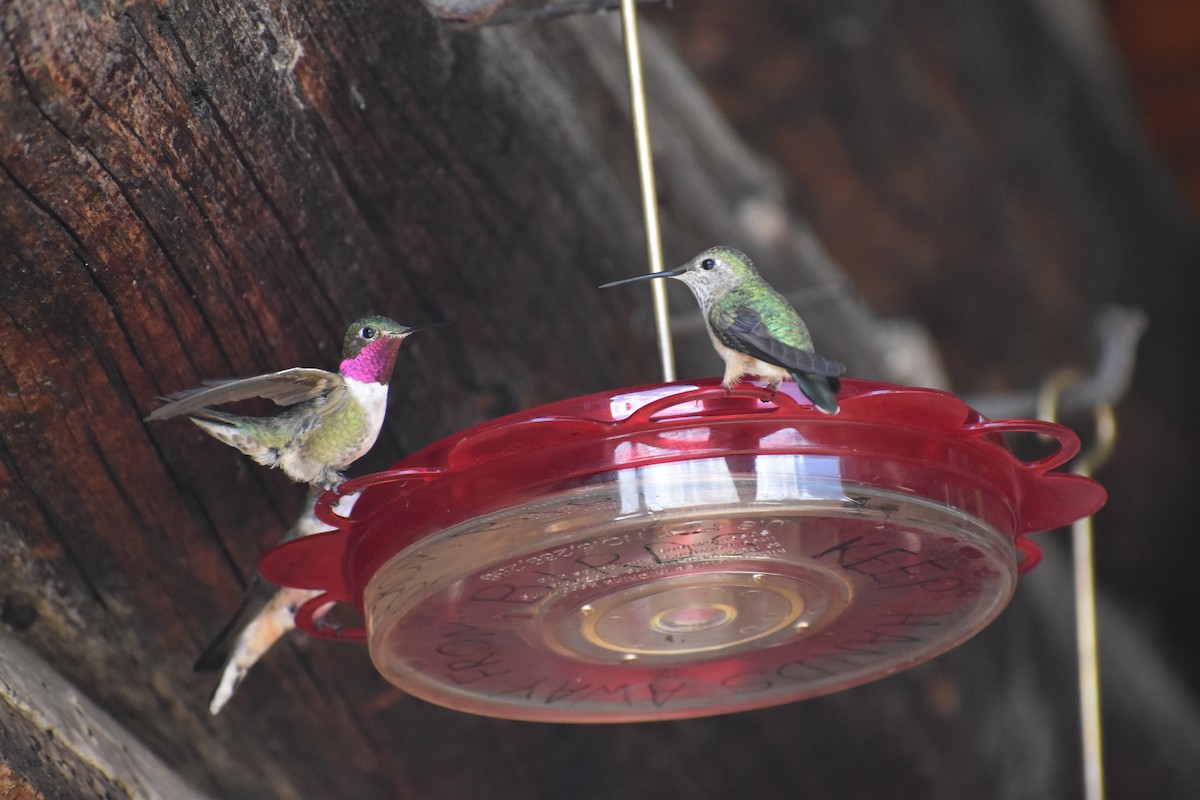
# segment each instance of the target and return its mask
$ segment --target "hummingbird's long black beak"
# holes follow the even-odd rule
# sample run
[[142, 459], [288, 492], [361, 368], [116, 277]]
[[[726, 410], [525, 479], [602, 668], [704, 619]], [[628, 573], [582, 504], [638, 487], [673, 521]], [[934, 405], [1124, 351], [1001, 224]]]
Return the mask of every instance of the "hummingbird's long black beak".
[[407, 337], [411, 334], [449, 326], [453, 324], [451, 321], [443, 321], [441, 322], [433, 323], [426, 325], [411, 327], [404, 331], [403, 336]]
[[684, 265], [673, 269], [654, 273], [649, 273], [614, 281], [602, 285], [598, 288], [608, 288], [624, 284], [660, 278], [675, 277], [683, 273], [688, 265]]

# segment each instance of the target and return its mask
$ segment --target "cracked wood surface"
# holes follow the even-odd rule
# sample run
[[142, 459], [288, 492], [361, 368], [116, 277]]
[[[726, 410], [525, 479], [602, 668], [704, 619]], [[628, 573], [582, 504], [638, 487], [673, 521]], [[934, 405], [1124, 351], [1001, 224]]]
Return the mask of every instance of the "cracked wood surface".
[[[536, 403], [654, 378], [646, 298], [596, 292], [599, 282], [632, 274], [643, 255], [618, 32], [611, 16], [452, 33], [413, 3], [45, 0], [16, 0], [0, 8], [0, 561], [4, 583], [0, 620], [195, 786], [217, 797], [728, 797], [983, 796], [1006, 788], [1020, 796], [1064, 797], [1076, 792], [1074, 709], [1055, 613], [1063, 598], [1028, 590], [988, 633], [930, 665], [842, 695], [751, 714], [655, 725], [545, 726], [473, 718], [398, 696], [374, 673], [363, 649], [296, 639], [269, 656], [218, 719], [205, 713], [210, 677], [192, 675], [190, 663], [231, 612], [259, 554], [287, 528], [304, 492], [184, 424], [144, 425], [153, 397], [212, 379], [298, 366], [333, 367], [345, 322], [373, 309], [410, 324], [452, 319], [455, 326], [413, 341], [400, 356], [388, 423], [376, 449], [351, 470], [363, 475], [446, 433]], [[785, 201], [795, 186], [744, 147], [668, 49], [651, 32], [646, 49], [669, 261], [723, 240], [751, 250], [779, 289], [790, 291], [836, 281], [840, 270]], [[853, 295], [805, 311], [825, 353], [851, 364], [857, 376], [902, 380], [879, 320]], [[845, 184], [867, 199], [882, 168], [828, 159], [802, 204], [850, 261]], [[1196, 771], [1154, 750], [1164, 735], [1134, 711], [1150, 691], [1131, 677], [1122, 719], [1128, 746], [1166, 797]], [[953, 243], [964, 265], [1002, 243], [1012, 259], [1045, 259], [1038, 238], [1020, 235], [1027, 221], [997, 213], [985, 228]], [[1027, 378], [1029, 343], [989, 330], [983, 340], [1015, 381]], [[703, 333], [680, 337], [680, 374], [705, 376], [719, 371]], [[955, 79], [953, 55], [924, 54], [929, 73], [908, 76], [939, 102]], [[863, 132], [857, 158], [890, 163], [876, 131]], [[1051, 145], [1020, 144], [1068, 170], [1089, 168]], [[859, 65], [838, 97], [853, 98], [883, 61]], [[826, 114], [845, 128], [872, 123], [831, 99]], [[837, 65], [828, 37], [816, 28], [798, 41]], [[945, 40], [984, 6], [974, 2], [946, 22]], [[894, 179], [925, 177], [924, 165], [906, 156]], [[1170, 729], [1177, 742], [1195, 738], [1186, 714]], [[1078, 355], [1085, 343], [1065, 335], [1052, 351]], [[981, 168], [976, 179], [1004, 188], [1005, 173]], [[1052, 559], [1032, 580], [1060, 580]], [[950, 117], [970, 122], [975, 111], [952, 104]], [[1084, 297], [1068, 318], [1085, 318], [1093, 298]], [[872, 23], [889, 30], [907, 18], [883, 16]], [[1038, 218], [1053, 242], [1061, 221]], [[1010, 42], [1029, 24], [1016, 10]], [[1113, 219], [1121, 209], [1107, 200], [1096, 212]]]

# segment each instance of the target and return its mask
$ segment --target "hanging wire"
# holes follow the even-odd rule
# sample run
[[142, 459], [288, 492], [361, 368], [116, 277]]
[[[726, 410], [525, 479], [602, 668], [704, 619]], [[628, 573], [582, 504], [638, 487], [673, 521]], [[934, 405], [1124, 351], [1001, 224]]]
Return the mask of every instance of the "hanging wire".
[[[646, 249], [651, 273], [663, 272], [663, 261], [652, 151], [648, 124], [638, 28], [636, 0], [621, 0], [621, 15], [629, 79], [632, 120], [638, 160], [640, 184], [646, 232]], [[665, 280], [650, 281], [657, 341], [664, 383], [672, 381], [676, 378], [673, 344], [671, 339], [669, 310]]]
[[[1098, 645], [1092, 517], [1086, 517], [1072, 524], [1072, 556], [1074, 577], [1080, 713], [1085, 795], [1086, 800], [1103, 800], [1104, 794]], [[1109, 458], [1116, 443], [1116, 422], [1111, 403], [1100, 403], [1094, 407], [1096, 438], [1091, 450], [1080, 454], [1072, 465], [1072, 472], [1088, 477]], [[1073, 370], [1064, 370], [1050, 376], [1040, 390], [1038, 404], [1040, 418], [1053, 422], [1062, 393], [1070, 386], [1082, 380], [1081, 374]]]

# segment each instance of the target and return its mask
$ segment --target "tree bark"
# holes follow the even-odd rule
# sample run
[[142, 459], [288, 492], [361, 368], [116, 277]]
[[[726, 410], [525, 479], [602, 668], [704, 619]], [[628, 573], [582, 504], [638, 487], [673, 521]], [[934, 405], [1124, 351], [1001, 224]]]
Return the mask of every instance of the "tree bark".
[[[1045, 629], [1054, 608], [1025, 592], [1000, 622], [969, 645], [927, 666], [849, 693], [751, 714], [653, 725], [556, 727], [474, 718], [398, 696], [375, 673], [362, 649], [296, 639], [267, 658], [220, 718], [206, 715], [210, 679], [190, 673], [192, 660], [233, 611], [260, 554], [288, 527], [304, 491], [182, 423], [145, 425], [154, 397], [214, 379], [300, 366], [335, 367], [343, 326], [372, 309], [412, 325], [452, 319], [453, 327], [413, 339], [401, 357], [384, 435], [352, 473], [379, 470], [415, 448], [490, 417], [553, 399], [652, 380], [655, 372], [645, 297], [595, 291], [597, 284], [640, 271], [643, 250], [618, 27], [611, 15], [454, 32], [413, 3], [181, 0], [177, 2], [14, 0], [0, 10], [0, 543], [4, 622], [31, 648], [118, 719], [194, 786], [217, 797], [552, 797], [901, 796], [1066, 796], [1077, 789], [1069, 671], [1061, 670], [1063, 637]], [[849, 165], [833, 162], [811, 182], [815, 194], [789, 206], [790, 179], [745, 147], [667, 46], [651, 32], [645, 46], [668, 259], [674, 262], [718, 241], [742, 246], [785, 293], [837, 282], [842, 274], [812, 229], [856, 214], [877, 190], [858, 186]], [[938, 372], [928, 344], [912, 346], [918, 365], [898, 363], [888, 327], [854, 294], [804, 310], [824, 354], [851, 363], [854, 376], [904, 381]], [[1049, 262], [1042, 240], [1061, 242], [1059, 219], [994, 213], [988, 235], [959, 241], [954, 263], [969, 264], [1003, 240], [1006, 259], [981, 261], [988, 270]], [[1019, 361], [1047, 334], [992, 327], [979, 334], [999, 362], [972, 386], [1028, 383], [1054, 360], [1087, 360], [1086, 336], [1067, 336], [1031, 365]], [[939, 176], [897, 165], [892, 179], [914, 215], [940, 195]], [[718, 362], [695, 325], [678, 339], [682, 376], [717, 374]], [[1086, 319], [1101, 293], [1070, 295], [1089, 275], [1059, 274], [1054, 297], [1072, 323]], [[994, 143], [1075, 170], [1070, 139]], [[977, 119], [945, 89], [956, 74], [910, 75], [951, 118]], [[1032, 266], [1017, 279], [994, 276], [1014, 303], [1040, 292]], [[855, 159], [894, 156], [877, 126], [855, 142]], [[1195, 766], [1162, 757], [1164, 792], [1195, 778]], [[988, 4], [976, 3], [927, 35], [944, 43]], [[1010, 185], [1000, 168], [962, 195]], [[869, 82], [889, 65], [860, 64], [852, 78]], [[931, 242], [901, 240], [898, 252], [934, 253]], [[933, 327], [972, 313], [949, 305]], [[912, 22], [880, 10], [883, 30]], [[800, 47], [820, 53], [825, 40], [799, 35]], [[955, 163], [987, 162], [987, 153], [965, 151]], [[950, 349], [952, 369], [967, 362], [966, 350]], [[1015, 105], [1030, 86], [1004, 87]], [[1039, 237], [1005, 236], [1035, 223]], [[692, 298], [673, 296], [682, 319]], [[1030, 27], [1003, 31], [1010, 44]], [[1055, 201], [1082, 195], [1071, 185]], [[917, 122], [940, 131], [943, 118]]]

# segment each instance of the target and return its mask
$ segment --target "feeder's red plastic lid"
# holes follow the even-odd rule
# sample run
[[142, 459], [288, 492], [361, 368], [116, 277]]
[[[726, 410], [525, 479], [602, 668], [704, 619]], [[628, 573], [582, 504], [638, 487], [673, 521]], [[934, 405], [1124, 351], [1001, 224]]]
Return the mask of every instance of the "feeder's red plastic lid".
[[[407, 691], [443, 705], [495, 716], [548, 721], [619, 721], [705, 715], [765, 706], [846, 688], [921, 662], [963, 641], [994, 618], [1010, 598], [1018, 572], [1035, 564], [1040, 552], [1025, 534], [1067, 524], [1100, 508], [1105, 492], [1088, 478], [1050, 472], [1078, 452], [1077, 437], [1061, 426], [1035, 421], [988, 422], [948, 393], [847, 379], [839, 396], [842, 412], [832, 418], [817, 411], [788, 383], [775, 394], [752, 386], [726, 392], [713, 381], [648, 386], [572, 398], [480, 425], [430, 446], [383, 473], [349, 481], [336, 494], [363, 491], [349, 519], [331, 514], [334, 492], [323, 497], [318, 512], [340, 530], [283, 545], [263, 558], [261, 573], [280, 584], [324, 591], [297, 614], [298, 626], [326, 636], [313, 617], [332, 602], [351, 602], [365, 615], [372, 658], [386, 678]], [[1003, 433], [1041, 433], [1059, 442], [1056, 453], [1034, 462], [1020, 462], [1004, 447]]]

